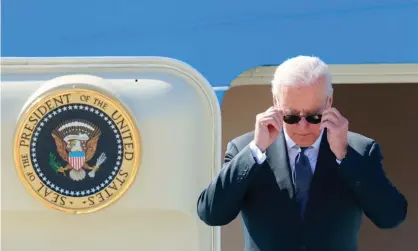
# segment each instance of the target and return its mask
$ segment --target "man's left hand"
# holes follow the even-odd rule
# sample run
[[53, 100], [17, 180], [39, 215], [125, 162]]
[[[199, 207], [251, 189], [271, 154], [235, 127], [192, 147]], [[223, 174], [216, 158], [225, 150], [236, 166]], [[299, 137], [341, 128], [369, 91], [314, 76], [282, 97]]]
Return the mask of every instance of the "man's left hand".
[[322, 117], [321, 128], [327, 128], [327, 136], [330, 147], [332, 151], [339, 160], [342, 160], [346, 156], [348, 143], [347, 144], [348, 126], [349, 124], [347, 119], [341, 115], [339, 111], [335, 108], [329, 108], [322, 113]]

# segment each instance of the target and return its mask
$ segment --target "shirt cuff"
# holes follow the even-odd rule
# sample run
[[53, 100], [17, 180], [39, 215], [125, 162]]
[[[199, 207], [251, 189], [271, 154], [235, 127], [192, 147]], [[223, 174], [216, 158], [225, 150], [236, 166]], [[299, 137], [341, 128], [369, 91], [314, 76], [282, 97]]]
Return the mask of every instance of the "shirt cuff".
[[257, 164], [261, 164], [265, 161], [266, 157], [266, 154], [262, 152], [261, 151], [257, 146], [256, 146], [254, 141], [251, 141], [249, 145], [249, 146], [251, 150], [252, 155], [255, 159], [257, 163]]

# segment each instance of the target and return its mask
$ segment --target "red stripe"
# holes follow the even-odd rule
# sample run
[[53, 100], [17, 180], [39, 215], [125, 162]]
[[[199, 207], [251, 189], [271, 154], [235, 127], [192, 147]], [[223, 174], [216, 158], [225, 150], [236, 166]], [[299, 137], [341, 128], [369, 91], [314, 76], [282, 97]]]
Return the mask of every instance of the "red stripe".
[[84, 163], [85, 158], [83, 157], [70, 157], [70, 163], [73, 168], [77, 170], [81, 169]]

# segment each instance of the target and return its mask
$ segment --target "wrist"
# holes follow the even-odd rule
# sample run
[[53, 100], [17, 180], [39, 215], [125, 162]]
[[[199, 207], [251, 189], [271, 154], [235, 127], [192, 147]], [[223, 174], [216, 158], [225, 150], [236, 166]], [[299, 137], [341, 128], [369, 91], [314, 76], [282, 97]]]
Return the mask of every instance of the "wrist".
[[260, 150], [256, 145], [254, 141], [252, 141], [251, 143], [250, 141], [249, 148], [250, 146], [252, 156], [254, 157], [257, 163], [257, 164], [261, 164], [265, 161], [266, 157], [265, 153]]
[[267, 148], [265, 148], [261, 146], [259, 146], [261, 145], [256, 142], [254, 142], [255, 146], [263, 153], [265, 153], [266, 149]]
[[337, 160], [341, 161], [346, 157], [347, 151], [344, 151], [344, 152], [337, 154], [336, 157]]

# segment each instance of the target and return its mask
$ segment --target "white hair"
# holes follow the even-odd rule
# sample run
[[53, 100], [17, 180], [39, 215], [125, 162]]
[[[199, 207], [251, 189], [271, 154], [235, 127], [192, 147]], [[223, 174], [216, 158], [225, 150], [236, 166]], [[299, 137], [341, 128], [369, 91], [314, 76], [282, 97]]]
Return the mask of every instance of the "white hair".
[[292, 58], [288, 59], [278, 66], [275, 72], [272, 82], [272, 93], [278, 98], [280, 91], [280, 86], [294, 86], [294, 87], [314, 84], [320, 81], [326, 81], [328, 86], [327, 91], [327, 95], [330, 96], [333, 94], [332, 79], [327, 65], [322, 60], [317, 57], [305, 56], [299, 56]]

